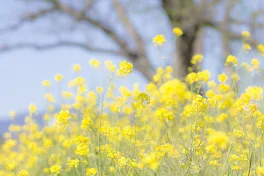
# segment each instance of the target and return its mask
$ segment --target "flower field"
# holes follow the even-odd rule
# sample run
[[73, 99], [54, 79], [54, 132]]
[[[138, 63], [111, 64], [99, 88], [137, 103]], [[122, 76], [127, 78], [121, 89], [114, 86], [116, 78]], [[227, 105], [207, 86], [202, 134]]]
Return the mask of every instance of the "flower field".
[[[72, 91], [61, 91], [63, 102], [59, 111], [55, 110], [53, 105], [56, 101], [51, 92], [47, 92], [45, 96], [50, 108], [42, 117], [38, 116], [36, 104], [29, 105], [29, 113], [25, 120], [25, 124], [21, 126], [14, 124], [9, 127], [9, 131], [4, 134], [0, 154], [0, 175], [7, 176], [32, 176], [47, 175], [74, 176], [94, 175], [107, 176], [115, 175], [119, 176], [176, 175], [264, 175], [264, 156], [263, 133], [264, 127], [263, 86], [252, 85], [243, 90], [239, 90], [239, 69], [249, 73], [260, 73], [259, 59], [252, 59], [251, 63], [239, 63], [235, 56], [229, 55], [225, 61], [226, 72], [218, 75], [218, 81], [212, 81], [209, 70], [191, 71], [183, 81], [173, 78], [173, 68], [169, 66], [158, 68], [153, 80], [147, 84], [145, 88], [141, 90], [138, 85], [134, 85], [133, 90], [123, 86], [117, 87], [114, 79], [123, 79], [133, 71], [133, 64], [123, 60], [118, 66], [107, 60], [103, 65], [100, 61], [93, 59], [88, 63], [95, 69], [107, 68], [109, 72], [109, 79], [104, 86], [91, 90], [87, 90], [85, 78], [79, 76], [69, 81], [68, 85]], [[56, 86], [63, 79], [63, 75], [56, 75], [52, 84], [48, 79], [42, 82], [44, 87]], [[195, 54], [192, 60], [193, 68], [198, 66], [204, 57], [200, 54]], [[166, 40], [162, 35], [159, 35], [152, 40], [159, 48]], [[46, 125], [42, 127], [36, 123], [36, 118], [43, 118]], [[81, 71], [81, 66], [76, 64], [72, 67], [75, 72]], [[174, 29], [178, 36], [182, 35], [181, 29]], [[10, 116], [16, 116], [13, 111]], [[264, 47], [259, 45], [260, 50]], [[244, 33], [244, 38], [248, 35]]]

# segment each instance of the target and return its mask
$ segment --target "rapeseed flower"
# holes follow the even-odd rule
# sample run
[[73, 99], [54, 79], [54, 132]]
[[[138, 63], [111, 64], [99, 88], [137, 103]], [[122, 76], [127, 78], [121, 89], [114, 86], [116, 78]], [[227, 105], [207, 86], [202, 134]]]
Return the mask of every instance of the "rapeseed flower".
[[182, 28], [181, 30], [179, 27], [175, 27], [174, 29], [173, 27], [173, 33], [177, 36], [182, 36], [183, 34]]
[[73, 71], [78, 72], [82, 71], [81, 70], [81, 65], [77, 64], [74, 64], [72, 67]]
[[99, 68], [101, 64], [101, 62], [100, 61], [95, 59], [91, 59], [89, 62], [90, 65], [95, 68]]
[[119, 70], [117, 71], [117, 75], [124, 76], [128, 75], [128, 74], [132, 73], [133, 65], [134, 64], [130, 64], [132, 63], [126, 61], [122, 61], [119, 65]]
[[51, 84], [49, 80], [43, 80], [42, 83], [43, 86], [46, 87], [50, 87]]
[[223, 82], [222, 83], [226, 82], [226, 81], [228, 78], [226, 74], [225, 73], [221, 73], [223, 74], [218, 75], [218, 78], [219, 82]]
[[165, 37], [164, 36], [160, 34], [161, 35], [156, 35], [152, 40], [153, 43], [157, 46], [162, 46], [166, 41]]
[[238, 63], [238, 62], [236, 57], [232, 55], [228, 55], [228, 57], [226, 59], [225, 65], [228, 66], [226, 65], [232, 64], [236, 67]]
[[56, 116], [57, 122], [62, 125], [67, 125], [69, 122], [70, 117], [71, 119], [71, 115], [69, 111], [67, 110], [61, 110]]
[[251, 36], [250, 32], [248, 31], [243, 31], [242, 33], [241, 31], [241, 36], [245, 38], [250, 38]]
[[28, 108], [29, 112], [31, 113], [35, 113], [37, 110], [37, 108], [35, 104], [30, 104]]
[[54, 80], [58, 82], [62, 81], [63, 77], [61, 74], [58, 74], [54, 76]]
[[56, 175], [60, 174], [62, 166], [58, 164], [51, 166], [49, 170], [51, 171], [49, 172], [53, 174]]
[[28, 172], [26, 170], [22, 170], [18, 172], [17, 176], [29, 176]]
[[86, 176], [95, 175], [97, 174], [97, 169], [95, 168], [87, 168], [86, 171]]

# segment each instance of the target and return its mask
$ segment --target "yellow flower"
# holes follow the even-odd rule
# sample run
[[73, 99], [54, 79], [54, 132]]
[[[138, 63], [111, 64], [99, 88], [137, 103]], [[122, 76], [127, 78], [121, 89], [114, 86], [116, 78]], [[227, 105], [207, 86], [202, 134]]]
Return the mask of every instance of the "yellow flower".
[[112, 64], [112, 62], [108, 60], [106, 62], [105, 60], [105, 65], [107, 69], [111, 72], [114, 72], [116, 70], [116, 66]]
[[232, 170], [241, 170], [242, 169], [241, 165], [234, 165], [233, 167], [232, 165]]
[[61, 74], [57, 74], [57, 76], [56, 74], [54, 78], [55, 80], [55, 81], [59, 82], [60, 81], [64, 78], [63, 77]]
[[44, 96], [47, 101], [51, 102], [55, 102], [55, 99], [51, 93], [45, 93], [45, 95]]
[[70, 169], [73, 168], [77, 168], [79, 166], [80, 160], [76, 159], [68, 159], [67, 165], [68, 165]]
[[67, 110], [62, 110], [55, 116], [56, 118], [58, 123], [62, 125], [67, 125], [68, 123], [68, 121], [71, 117], [71, 115], [69, 111]]
[[112, 104], [111, 106], [110, 104], [110, 109], [112, 112], [119, 113], [120, 111], [120, 109], [118, 105], [114, 104]]
[[74, 64], [72, 67], [73, 71], [78, 72], [81, 70], [81, 66], [78, 64]]
[[96, 87], [96, 91], [99, 93], [102, 93], [104, 89], [102, 88], [104, 87]]
[[173, 113], [168, 110], [169, 109], [163, 108], [158, 108], [155, 112], [155, 113], [156, 118], [163, 120], [172, 120], [174, 116]]
[[95, 168], [87, 168], [86, 171], [86, 176], [95, 175], [97, 174], [97, 169]]
[[221, 166], [221, 165], [217, 160], [213, 160], [209, 162], [209, 165], [214, 166]]
[[234, 136], [240, 138], [238, 137], [243, 137], [244, 135], [243, 131], [235, 129], [234, 128], [233, 133]]
[[172, 73], [173, 71], [173, 70], [172, 66], [166, 66], [166, 70], [168, 73]]
[[35, 113], [37, 110], [36, 105], [34, 104], [30, 104], [28, 108], [30, 113]]
[[155, 153], [153, 152], [149, 153], [147, 156], [143, 157], [143, 158], [140, 164], [141, 165], [147, 165], [150, 169], [155, 170], [158, 168], [160, 164]]
[[70, 92], [66, 91], [62, 91], [61, 95], [65, 98], [69, 99], [74, 95]]
[[16, 115], [16, 112], [12, 110], [12, 111], [9, 112], [9, 117], [10, 115], [11, 119], [14, 119]]
[[251, 65], [252, 64], [254, 69], [258, 69], [259, 67], [260, 62], [259, 61], [257, 58], [253, 58], [251, 61]]
[[234, 72], [231, 76], [231, 79], [235, 81], [241, 80], [240, 79], [240, 78], [239, 74], [235, 73]]
[[223, 74], [218, 75], [218, 80], [223, 83], [228, 79], [227, 75], [225, 73], [221, 73]]
[[216, 120], [217, 122], [221, 122], [225, 121], [226, 118], [227, 120], [228, 116], [228, 115], [224, 113], [221, 113], [217, 118], [216, 116]]
[[242, 33], [241, 31], [241, 36], [245, 38], [250, 38], [251, 36], [250, 32], [248, 31], [243, 31]]
[[44, 80], [43, 79], [42, 84], [44, 87], [49, 87], [51, 84], [49, 80]]
[[20, 170], [22, 171], [18, 172], [17, 176], [29, 176], [28, 172], [25, 170]]
[[117, 75], [124, 76], [128, 75], [128, 74], [132, 73], [133, 65], [132, 63], [131, 65], [131, 63], [124, 60], [119, 64], [119, 70], [117, 71]]
[[229, 142], [229, 139], [227, 135], [225, 135], [227, 134], [221, 131], [212, 131], [209, 135], [208, 139], [208, 143], [209, 145], [213, 145], [222, 149], [226, 149]]
[[81, 127], [83, 130], [87, 130], [88, 128], [92, 123], [91, 119], [87, 117], [86, 117], [82, 120]]
[[173, 29], [173, 33], [177, 36], [182, 36], [183, 34], [182, 28], [181, 30], [179, 27], [174, 27]]
[[81, 87], [85, 85], [85, 79], [82, 77], [77, 77], [74, 81], [75, 85], [80, 86]]
[[142, 104], [140, 105], [144, 105], [144, 106], [149, 104], [150, 103], [150, 99], [149, 95], [143, 92], [141, 93], [140, 93], [137, 95], [138, 96], [133, 99], [139, 102], [138, 103]]
[[258, 101], [262, 98], [263, 90], [261, 87], [255, 87], [249, 86], [246, 90], [245, 92], [250, 98], [254, 100], [258, 100]]
[[201, 81], [208, 82], [210, 78], [210, 72], [207, 70], [202, 70], [204, 71], [200, 71], [197, 73], [197, 77], [198, 81]]
[[162, 46], [166, 41], [166, 40], [164, 36], [160, 34], [161, 35], [157, 35], [152, 39], [153, 43], [155, 43], [156, 46]]
[[50, 173], [50, 169], [48, 168], [44, 168], [43, 171], [45, 173]]
[[15, 162], [11, 162], [6, 165], [7, 170], [14, 171], [18, 166], [19, 165]]
[[7, 132], [3, 134], [3, 138], [6, 139], [8, 139], [12, 137], [12, 136], [10, 132]]
[[195, 54], [192, 58], [191, 62], [193, 65], [201, 62], [203, 58], [203, 55], [201, 54]]
[[61, 169], [61, 165], [57, 164], [50, 167], [50, 173], [57, 175], [60, 173]]
[[118, 159], [118, 163], [121, 168], [127, 165], [128, 159], [124, 157], [122, 157]]
[[263, 53], [264, 51], [264, 45], [260, 44], [257, 46], [257, 47], [259, 51]]
[[95, 68], [99, 68], [101, 64], [101, 62], [100, 61], [95, 59], [91, 59], [89, 62], [90, 65]]
[[259, 176], [263, 176], [264, 174], [264, 167], [258, 166], [256, 170], [257, 175]]
[[251, 50], [251, 46], [250, 45], [246, 43], [246, 44], [243, 45], [244, 50], [248, 51]]
[[76, 148], [75, 153], [76, 154], [82, 156], [87, 156], [89, 151], [88, 145], [84, 143], [79, 143]]
[[236, 57], [232, 55], [228, 55], [228, 56], [225, 63], [226, 66], [232, 63], [234, 66], [237, 66], [238, 62]]
[[209, 81], [208, 84], [209, 87], [212, 88], [216, 87], [216, 83], [213, 81]]
[[115, 167], [111, 166], [109, 169], [109, 172], [113, 173], [117, 172], [116, 171]]

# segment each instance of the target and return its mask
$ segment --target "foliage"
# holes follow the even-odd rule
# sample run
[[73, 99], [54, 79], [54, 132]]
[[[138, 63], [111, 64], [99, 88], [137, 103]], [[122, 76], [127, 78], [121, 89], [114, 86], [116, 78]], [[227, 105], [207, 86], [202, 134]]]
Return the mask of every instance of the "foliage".
[[[264, 123], [263, 100], [263, 87], [251, 85], [242, 93], [238, 93], [238, 86], [239, 76], [236, 70], [245, 68], [248, 72], [255, 73], [260, 71], [259, 60], [255, 59], [249, 64], [243, 63], [241, 68], [235, 56], [229, 55], [226, 60], [226, 68], [231, 71], [218, 75], [218, 82], [210, 81], [210, 73], [206, 70], [189, 73], [184, 82], [172, 77], [173, 70], [171, 66], [157, 68], [157, 73], [142, 92], [136, 84], [132, 90], [123, 86], [119, 87], [117, 94], [113, 80], [127, 75], [132, 72], [133, 64], [123, 60], [117, 68], [111, 61], [105, 61], [105, 66], [109, 71], [109, 82], [104, 87], [97, 87], [95, 91], [87, 90], [85, 79], [79, 76], [67, 84], [75, 91], [62, 91], [63, 103], [59, 112], [54, 111], [53, 104], [56, 100], [51, 93], [47, 92], [44, 96], [50, 104], [49, 110], [44, 114], [43, 118], [47, 125], [42, 128], [36, 123], [37, 113], [37, 107], [33, 103], [29, 107], [29, 114], [26, 118], [24, 126], [11, 125], [8, 132], [4, 134], [5, 142], [1, 145], [0, 159], [0, 175], [17, 175], [22, 176], [33, 175], [74, 175], [78, 176], [87, 175], [216, 175], [264, 175], [263, 158], [263, 137]], [[201, 54], [193, 55], [192, 63], [196, 68], [203, 58]], [[160, 35], [152, 41], [157, 43], [157, 47], [161, 47], [166, 40]], [[92, 59], [89, 64], [96, 69], [102, 66], [98, 60]], [[47, 88], [53, 85], [50, 80], [45, 80], [41, 83]], [[54, 79], [59, 84], [63, 79], [62, 75], [56, 75]], [[204, 96], [197, 93], [202, 87], [207, 89]], [[81, 69], [81, 65], [74, 65], [73, 70], [78, 73]], [[11, 112], [13, 119], [16, 112]]]

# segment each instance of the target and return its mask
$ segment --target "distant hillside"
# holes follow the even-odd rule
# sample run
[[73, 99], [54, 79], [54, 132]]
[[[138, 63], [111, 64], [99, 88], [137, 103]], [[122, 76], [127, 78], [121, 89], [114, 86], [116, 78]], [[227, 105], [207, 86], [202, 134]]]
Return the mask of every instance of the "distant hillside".
[[[0, 135], [1, 135], [8, 131], [8, 129], [10, 125], [11, 124], [22, 125], [24, 124], [24, 120], [27, 115], [25, 112], [24, 114], [20, 114], [16, 116], [15, 120], [13, 120], [9, 117], [1, 117], [0, 119], [3, 119], [1, 120], [0, 121]], [[43, 126], [44, 122], [43, 124], [43, 113], [39, 113], [35, 118], [37, 121], [39, 125]]]

